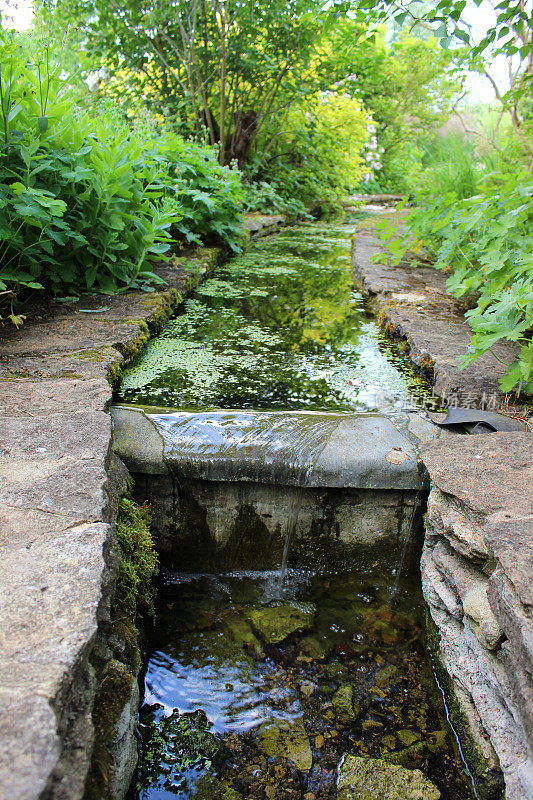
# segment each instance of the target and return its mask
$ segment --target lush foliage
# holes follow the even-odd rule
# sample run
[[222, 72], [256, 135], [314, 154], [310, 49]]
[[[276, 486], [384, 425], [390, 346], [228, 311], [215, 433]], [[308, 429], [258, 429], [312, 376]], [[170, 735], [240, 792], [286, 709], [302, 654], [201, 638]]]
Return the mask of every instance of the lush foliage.
[[[241, 188], [237, 174], [219, 166], [214, 150], [186, 142], [171, 132], [158, 133], [145, 124], [136, 128], [123, 121], [115, 108], [97, 109], [91, 115], [75, 102], [76, 90], [62, 79], [60, 65], [53, 62], [47, 49], [42, 60], [31, 56], [24, 42], [0, 31], [0, 290], [5, 298], [12, 299], [22, 287], [51, 290], [55, 294], [71, 294], [86, 290], [111, 293], [134, 286], [146, 287], [157, 280], [147, 265], [149, 260], [163, 258], [174, 238], [184, 243], [204, 240], [215, 235], [235, 249], [239, 249]], [[21, 321], [12, 313], [12, 322]]]
[[533, 392], [533, 256], [533, 182], [530, 176], [499, 175], [492, 178], [500, 184], [497, 191], [493, 186], [477, 194], [459, 201], [456, 194], [433, 195], [419, 208], [409, 214], [407, 237], [398, 237], [390, 227], [383, 230], [383, 237], [388, 242], [394, 263], [399, 263], [408, 249], [418, 250], [423, 244], [436, 259], [436, 267], [450, 273], [448, 288], [456, 297], [471, 296], [475, 306], [465, 313], [473, 332], [470, 348], [461, 360], [465, 366], [487, 351], [502, 359], [493, 350], [495, 344], [503, 339], [520, 345], [519, 359], [506, 364], [507, 370], [500, 382], [503, 391]]
[[323, 93], [308, 101], [305, 106], [299, 105], [290, 112], [285, 128], [274, 140], [270, 141], [271, 132], [267, 127], [265, 138], [259, 138], [257, 145], [257, 163], [251, 162], [250, 171], [257, 176], [268, 178], [280, 194], [288, 198], [295, 197], [304, 203], [322, 202], [345, 196], [354, 191], [367, 170], [361, 154], [369, 135], [371, 121], [359, 102], [345, 94], [333, 93]]
[[382, 189], [396, 192], [411, 191], [413, 178], [424, 155], [423, 142], [429, 132], [434, 131], [447, 119], [462, 90], [463, 74], [461, 58], [453, 57], [440, 47], [435, 37], [430, 36], [423, 38], [403, 32], [391, 44], [387, 44], [382, 33], [376, 37], [372, 46], [359, 50], [355, 67], [358, 79], [349, 86], [361, 100], [372, 115], [375, 124], [381, 164], [375, 175]]
[[[56, 18], [74, 23], [85, 32], [89, 52], [102, 61], [111, 73], [162, 112], [169, 115], [184, 133], [205, 136], [211, 144], [218, 144], [221, 164], [236, 160], [241, 168], [246, 161], [252, 143], [266, 122], [275, 119], [281, 124], [291, 104], [317, 90], [319, 75], [308, 67], [318, 56], [319, 46], [331, 15], [325, 11], [323, 0], [287, 0], [283, 3], [264, 0], [246, 4], [238, 0], [163, 0], [151, 0], [140, 5], [136, 0], [59, 0], [53, 7]], [[41, 13], [45, 18], [48, 2]]]

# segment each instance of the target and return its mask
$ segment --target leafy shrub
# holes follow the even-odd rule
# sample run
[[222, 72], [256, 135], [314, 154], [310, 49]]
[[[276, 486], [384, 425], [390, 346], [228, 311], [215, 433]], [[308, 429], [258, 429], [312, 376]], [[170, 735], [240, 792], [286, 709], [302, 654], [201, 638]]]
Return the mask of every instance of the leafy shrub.
[[44, 62], [29, 57], [22, 41], [0, 31], [0, 289], [4, 297], [14, 297], [21, 288], [46, 289], [56, 294], [71, 294], [89, 290], [111, 294], [134, 286], [145, 288], [158, 280], [147, 265], [150, 260], [163, 258], [175, 238], [183, 244], [216, 238], [238, 249], [242, 197], [238, 174], [219, 166], [212, 149], [186, 142], [173, 133], [135, 129], [122, 119], [117, 109], [96, 109], [98, 113], [88, 114], [77, 101], [81, 93], [62, 79], [60, 65], [52, 63], [46, 50]]
[[472, 296], [476, 305], [465, 314], [473, 332], [470, 347], [461, 360], [463, 366], [470, 363], [486, 352], [492, 352], [497, 341], [504, 340], [520, 344], [520, 357], [509, 365], [500, 382], [503, 391], [533, 392], [533, 240], [533, 182], [530, 175], [493, 175], [491, 188], [459, 201], [454, 193], [427, 198], [422, 207], [411, 212], [408, 219], [406, 237], [396, 237], [394, 231], [383, 226], [382, 233], [396, 265], [409, 249], [415, 249], [422, 244], [430, 249], [436, 260], [435, 267], [452, 273], [447, 282], [449, 291], [457, 297]]
[[278, 195], [288, 199], [295, 199], [304, 205], [317, 202], [332, 203], [352, 192], [357, 186], [366, 170], [361, 153], [363, 147], [369, 136], [368, 130], [369, 118], [359, 102], [345, 95], [331, 93], [322, 93], [304, 105], [296, 106], [289, 114], [285, 129], [272, 140], [270, 131], [266, 130], [258, 144], [258, 155], [255, 179], [260, 181], [265, 174]]
[[308, 217], [305, 206], [298, 198], [287, 198], [278, 193], [275, 187], [267, 182], [263, 181], [253, 182], [245, 186], [245, 191], [244, 208], [248, 211], [258, 211], [270, 213], [275, 212], [283, 214], [292, 219]]
[[185, 140], [175, 133], [166, 130], [154, 143], [158, 161], [166, 163], [168, 174], [166, 181], [167, 194], [179, 204], [181, 218], [173, 222], [173, 233], [185, 242], [205, 243], [215, 240], [223, 241], [235, 252], [240, 252], [242, 241], [242, 206], [244, 194], [241, 184], [241, 175], [237, 170], [218, 165], [218, 149], [199, 145], [194, 142]]

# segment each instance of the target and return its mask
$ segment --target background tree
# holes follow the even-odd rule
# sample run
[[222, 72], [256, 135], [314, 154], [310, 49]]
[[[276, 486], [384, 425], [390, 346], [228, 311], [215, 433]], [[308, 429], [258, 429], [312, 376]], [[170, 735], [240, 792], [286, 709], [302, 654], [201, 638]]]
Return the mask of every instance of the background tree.
[[[210, 144], [218, 144], [221, 164], [236, 160], [241, 168], [246, 161], [253, 142], [268, 121], [276, 120], [281, 127], [294, 104], [317, 89], [318, 74], [308, 69], [317, 56], [321, 40], [327, 33], [332, 17], [319, 0], [288, 0], [282, 3], [259, 0], [253, 4], [242, 0], [149, 0], [141, 4], [136, 0], [97, 0], [74, 2], [59, 1], [51, 10], [65, 19], [76, 19], [87, 37], [86, 48], [113, 74], [119, 73], [141, 91], [150, 85], [160, 107], [175, 119], [182, 132], [205, 137]], [[41, 17], [50, 16], [49, 6], [41, 7]]]

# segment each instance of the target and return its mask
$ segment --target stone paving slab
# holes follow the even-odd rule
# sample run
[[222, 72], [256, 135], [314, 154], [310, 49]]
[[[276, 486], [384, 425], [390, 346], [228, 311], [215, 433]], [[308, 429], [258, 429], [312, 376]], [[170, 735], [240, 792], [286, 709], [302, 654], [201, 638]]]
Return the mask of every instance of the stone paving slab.
[[[352, 261], [356, 280], [372, 298], [380, 321], [390, 334], [406, 340], [412, 361], [429, 376], [439, 396], [460, 405], [479, 407], [490, 402], [493, 397], [498, 404], [505, 399], [497, 382], [506, 370], [491, 354], [485, 354], [464, 369], [459, 369], [459, 357], [467, 352], [471, 336], [471, 330], [464, 317], [464, 308], [459, 301], [446, 293], [446, 275], [430, 267], [413, 267], [406, 261], [395, 267], [372, 262], [372, 257], [386, 251], [377, 239], [373, 217], [358, 228], [353, 240]], [[497, 356], [509, 364], [517, 358], [519, 348], [512, 343], [498, 342], [493, 349]], [[391, 212], [386, 217], [401, 228], [403, 215]]]
[[33, 311], [19, 331], [5, 328], [0, 331], [0, 768], [0, 798], [78, 800], [83, 796], [94, 736], [91, 715], [96, 689], [96, 675], [91, 661], [99, 636], [99, 626], [108, 616], [117, 559], [114, 530], [117, 496], [125, 491], [125, 479], [110, 448], [112, 429], [108, 409], [112, 395], [110, 380], [116, 377], [124, 361], [141, 349], [151, 332], [161, 327], [181, 299], [216, 264], [220, 250], [196, 250], [159, 269], [170, 285], [155, 293], [134, 292], [112, 298], [90, 295], [67, 307], [57, 303]]
[[[112, 396], [111, 386], [125, 361], [140, 351], [151, 334], [159, 330], [181, 301], [213, 267], [223, 254], [219, 248], [192, 248], [153, 269], [168, 284], [156, 292], [130, 292], [113, 297], [87, 295], [68, 305], [51, 301], [32, 307], [22, 328], [0, 328], [0, 798], [23, 800], [81, 800], [93, 748], [92, 704], [98, 687], [92, 660], [107, 657], [101, 629], [108, 617], [118, 558], [114, 529], [118, 497], [126, 491], [126, 472], [111, 451], [111, 419], [107, 412]], [[279, 225], [278, 218], [253, 223], [258, 232], [265, 225]]]

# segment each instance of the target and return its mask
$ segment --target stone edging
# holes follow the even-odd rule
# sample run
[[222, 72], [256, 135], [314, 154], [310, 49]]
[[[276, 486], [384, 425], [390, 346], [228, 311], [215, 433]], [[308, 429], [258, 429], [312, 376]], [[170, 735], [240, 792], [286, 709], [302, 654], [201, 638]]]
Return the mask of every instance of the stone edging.
[[[485, 354], [463, 370], [459, 370], [458, 357], [466, 352], [470, 341], [471, 329], [465, 320], [461, 303], [446, 293], [446, 275], [428, 266], [412, 267], [407, 260], [396, 267], [371, 262], [372, 256], [384, 252], [384, 248], [376, 241], [375, 216], [361, 224], [353, 238], [352, 261], [355, 278], [365, 293], [370, 296], [381, 324], [389, 334], [403, 340], [411, 359], [432, 383], [436, 394], [447, 402], [470, 407], [486, 407], [494, 409], [506, 399], [499, 387], [498, 380], [506, 370], [491, 354]], [[493, 348], [497, 356], [508, 363], [516, 359], [520, 348], [510, 342], [499, 342]], [[386, 218], [402, 227], [403, 213], [387, 212]]]
[[[482, 800], [531, 800], [533, 795], [533, 604], [531, 581], [533, 570], [533, 437], [525, 428], [524, 433], [500, 433], [460, 437], [442, 437], [421, 447], [421, 456], [431, 478], [425, 541], [421, 564], [423, 589], [430, 616], [429, 634], [441, 681], [446, 691], [452, 717]], [[352, 256], [355, 275], [364, 292], [371, 297], [384, 329], [403, 340], [411, 359], [433, 384], [437, 395], [460, 405], [477, 406], [503, 401], [497, 382], [504, 368], [488, 354], [460, 372], [456, 357], [467, 350], [470, 334], [459, 303], [445, 293], [445, 275], [429, 267], [412, 268], [408, 262], [395, 267], [372, 263], [371, 256], [383, 250], [376, 241], [373, 218], [362, 224], [354, 236]], [[505, 362], [516, 358], [517, 350], [505, 342], [494, 349]], [[389, 213], [388, 217], [402, 222], [402, 216]]]
[[[80, 800], [84, 794], [94, 740], [91, 713], [103, 664], [112, 657], [105, 636], [118, 561], [115, 527], [118, 499], [126, 490], [127, 473], [111, 451], [112, 423], [108, 412], [113, 384], [125, 362], [138, 353], [152, 334], [159, 330], [181, 301], [213, 267], [223, 254], [219, 248], [196, 248], [155, 269], [168, 282], [163, 290], [151, 293], [133, 292], [113, 297], [85, 296], [75, 305], [56, 304], [36, 311], [18, 331], [2, 330], [0, 340], [0, 548], [2, 556], [2, 592], [0, 598], [0, 796], [28, 800]], [[136, 704], [130, 704], [129, 714], [136, 713]]]

